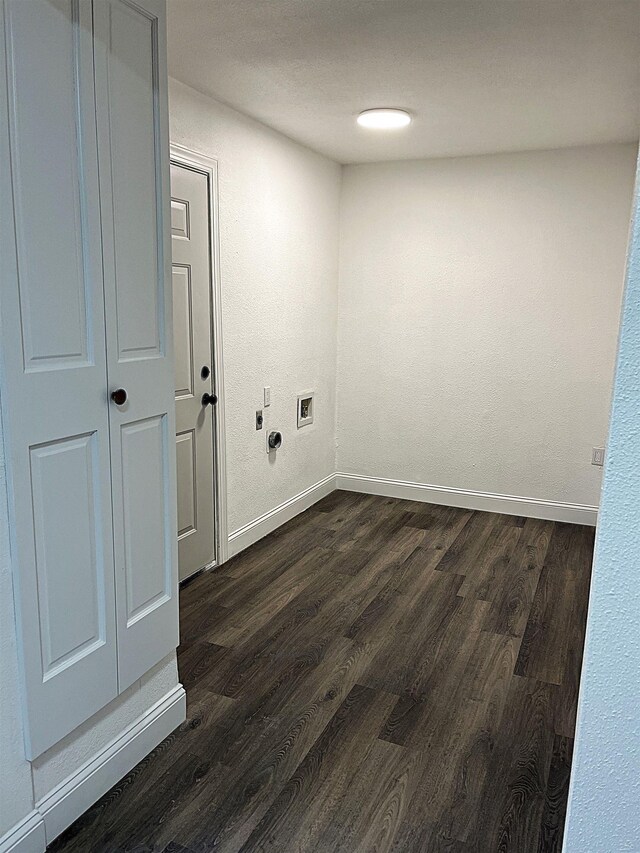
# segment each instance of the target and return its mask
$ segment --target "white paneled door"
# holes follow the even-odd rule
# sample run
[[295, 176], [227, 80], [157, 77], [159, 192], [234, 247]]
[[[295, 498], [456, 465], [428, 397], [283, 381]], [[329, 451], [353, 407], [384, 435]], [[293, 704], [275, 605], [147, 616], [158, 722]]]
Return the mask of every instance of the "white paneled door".
[[56, 0], [39, 4], [13, 0], [0, 7], [0, 27], [4, 19], [6, 32], [8, 81], [4, 86], [4, 55], [0, 63], [0, 111], [9, 115], [8, 134], [0, 133], [1, 339], [3, 352], [5, 441], [12, 485], [12, 557], [18, 567], [14, 581], [21, 632], [20, 656], [24, 682], [27, 754], [35, 757], [118, 695], [114, 591], [109, 424], [94, 85], [91, 7], [85, 3]]
[[171, 213], [175, 383], [179, 573], [181, 580], [213, 562], [215, 557], [215, 482], [214, 423], [217, 399], [213, 390], [211, 286], [210, 203], [209, 174], [172, 161], [171, 168]]
[[168, 126], [166, 102], [164, 3], [154, 0], [136, 3], [125, 0], [102, 0], [94, 4], [98, 137], [107, 321], [107, 359], [110, 395], [110, 424], [116, 582], [119, 688], [126, 689], [178, 644], [177, 558], [175, 482], [172, 317], [170, 272]]

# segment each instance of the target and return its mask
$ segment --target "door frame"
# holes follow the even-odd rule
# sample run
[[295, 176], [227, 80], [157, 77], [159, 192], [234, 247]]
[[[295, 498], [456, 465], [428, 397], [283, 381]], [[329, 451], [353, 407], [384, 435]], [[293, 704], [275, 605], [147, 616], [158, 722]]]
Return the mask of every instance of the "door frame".
[[212, 348], [213, 363], [212, 367], [213, 389], [219, 399], [213, 410], [213, 450], [216, 476], [214, 476], [215, 525], [214, 562], [202, 568], [209, 569], [223, 564], [228, 558], [227, 482], [226, 461], [225, 399], [224, 384], [222, 304], [219, 236], [218, 161], [198, 152], [177, 144], [170, 143], [170, 162], [205, 175], [207, 179], [208, 189], [210, 276]]

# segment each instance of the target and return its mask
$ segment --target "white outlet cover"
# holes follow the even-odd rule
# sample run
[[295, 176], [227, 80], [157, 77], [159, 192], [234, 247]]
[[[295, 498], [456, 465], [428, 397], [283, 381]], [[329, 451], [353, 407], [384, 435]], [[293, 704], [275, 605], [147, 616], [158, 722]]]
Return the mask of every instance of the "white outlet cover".
[[271, 390], [270, 386], [265, 386], [264, 389], [264, 407], [266, 407], [270, 406], [271, 400]]
[[605, 451], [604, 447], [592, 447], [592, 465], [600, 467], [604, 466], [604, 461]]

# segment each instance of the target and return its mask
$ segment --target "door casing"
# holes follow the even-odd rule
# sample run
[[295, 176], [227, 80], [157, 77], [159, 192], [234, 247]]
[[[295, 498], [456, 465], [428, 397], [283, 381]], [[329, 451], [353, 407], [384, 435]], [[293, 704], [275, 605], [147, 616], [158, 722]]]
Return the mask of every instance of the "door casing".
[[192, 169], [206, 176], [208, 185], [208, 221], [211, 279], [209, 284], [211, 293], [211, 320], [213, 365], [212, 363], [213, 387], [218, 398], [213, 414], [214, 471], [215, 523], [214, 563], [203, 568], [210, 568], [221, 565], [228, 559], [227, 486], [226, 471], [225, 402], [223, 355], [223, 335], [219, 240], [218, 161], [180, 145], [172, 143], [170, 147], [170, 160], [177, 165]]

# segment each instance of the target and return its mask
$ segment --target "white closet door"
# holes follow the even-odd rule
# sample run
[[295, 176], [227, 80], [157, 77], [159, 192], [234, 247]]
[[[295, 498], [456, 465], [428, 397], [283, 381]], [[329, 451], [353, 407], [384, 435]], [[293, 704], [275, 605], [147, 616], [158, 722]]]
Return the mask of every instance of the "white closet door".
[[167, 110], [165, 4], [156, 0], [100, 0], [94, 4], [100, 178], [105, 264], [105, 292], [109, 389], [125, 389], [128, 400], [122, 405], [110, 403], [112, 473], [118, 632], [119, 689], [123, 691], [178, 644], [177, 547], [174, 392], [173, 387], [168, 115]]
[[25, 734], [28, 758], [36, 757], [117, 696], [114, 588], [107, 387], [96, 145], [91, 6], [82, 0], [49, 0], [45, 4], [8, 0], [0, 10], [5, 26], [8, 80], [4, 79], [4, 49], [0, 47], [0, 275], [2, 283], [0, 298], [5, 442], [12, 499], [11, 546], [24, 687]]

